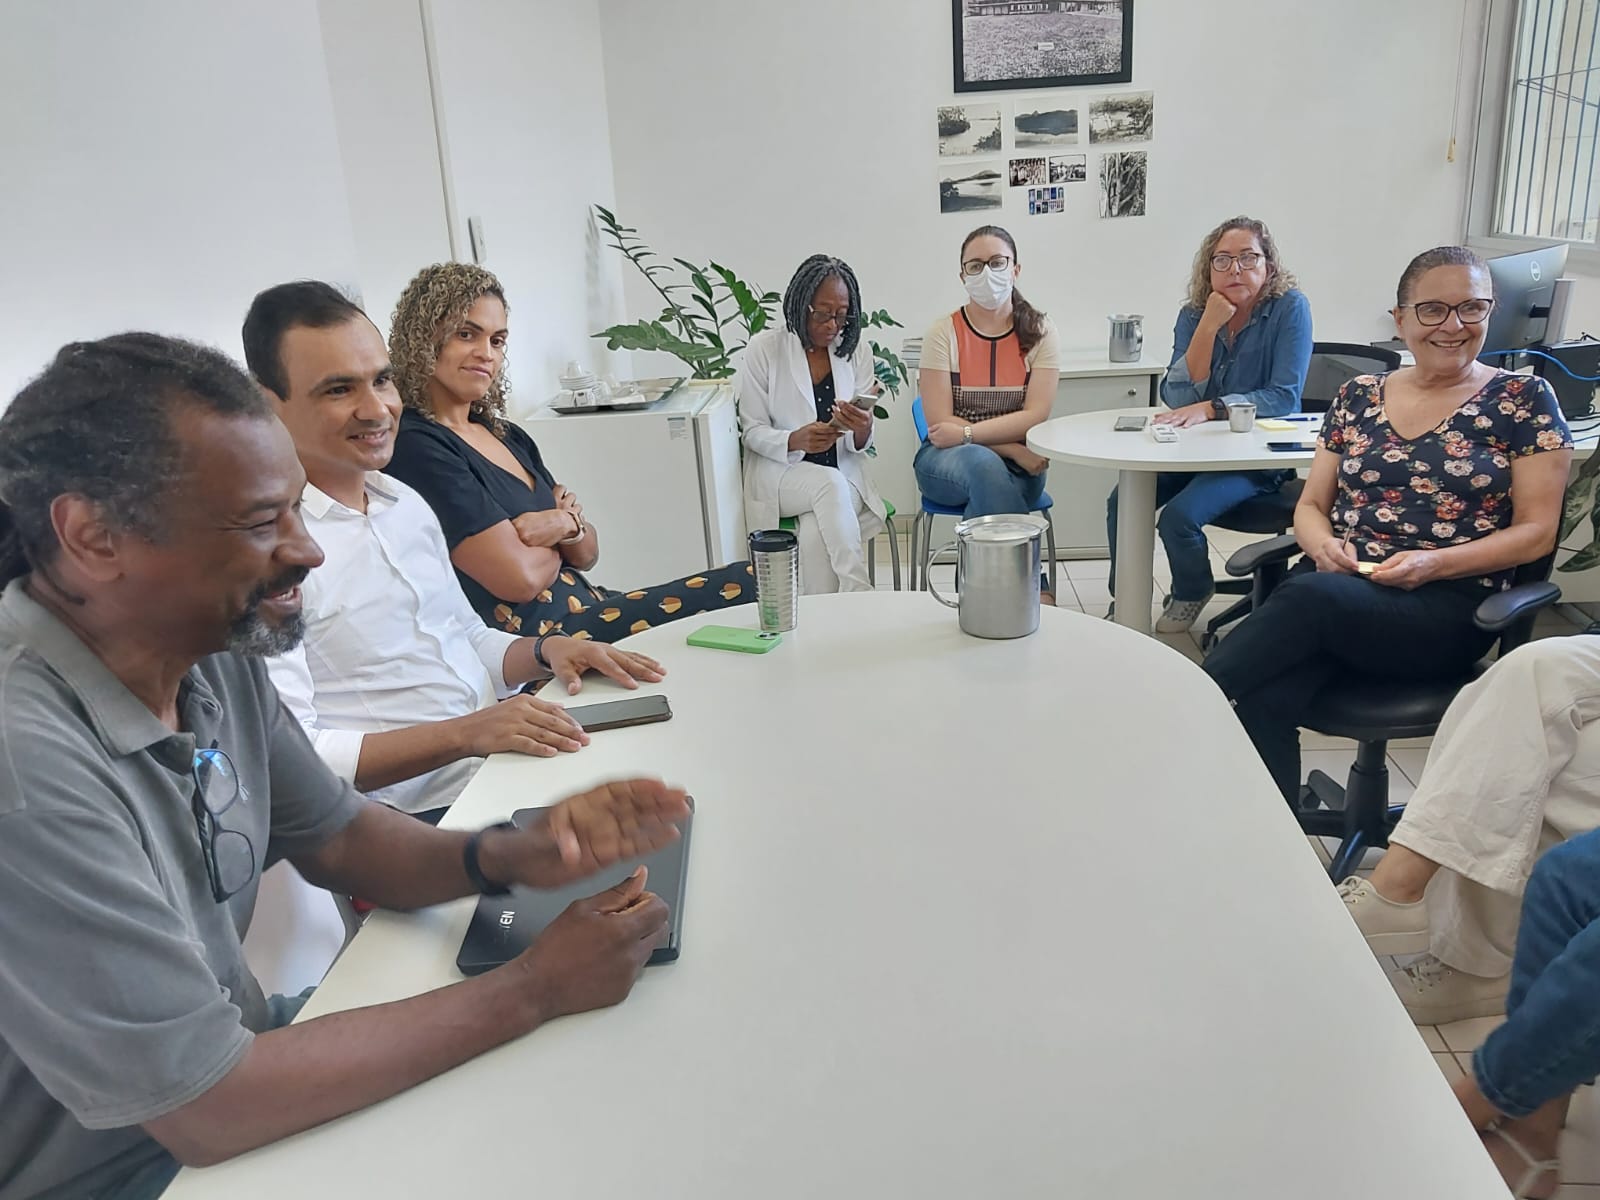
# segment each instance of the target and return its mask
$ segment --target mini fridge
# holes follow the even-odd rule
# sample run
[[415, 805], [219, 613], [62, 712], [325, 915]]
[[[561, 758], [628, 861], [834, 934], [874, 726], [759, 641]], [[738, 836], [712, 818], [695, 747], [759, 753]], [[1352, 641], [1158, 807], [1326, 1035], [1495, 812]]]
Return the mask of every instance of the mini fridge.
[[545, 406], [517, 419], [534, 440], [556, 481], [575, 491], [586, 519], [598, 529], [600, 559], [588, 575], [593, 582], [621, 590], [660, 583], [746, 557], [740, 446], [733, 390], [725, 381], [690, 381], [645, 409], [557, 414]]

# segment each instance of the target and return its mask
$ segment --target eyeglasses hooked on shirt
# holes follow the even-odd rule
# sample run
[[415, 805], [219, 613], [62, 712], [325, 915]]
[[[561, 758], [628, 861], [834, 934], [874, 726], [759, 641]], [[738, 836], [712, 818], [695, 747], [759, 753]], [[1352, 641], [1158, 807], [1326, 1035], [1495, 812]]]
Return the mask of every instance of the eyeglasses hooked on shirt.
[[211, 747], [196, 751], [192, 769], [195, 784], [194, 815], [214, 901], [223, 903], [244, 889], [255, 876], [256, 860], [253, 843], [244, 833], [222, 826], [220, 818], [244, 797], [233, 761], [213, 741]]

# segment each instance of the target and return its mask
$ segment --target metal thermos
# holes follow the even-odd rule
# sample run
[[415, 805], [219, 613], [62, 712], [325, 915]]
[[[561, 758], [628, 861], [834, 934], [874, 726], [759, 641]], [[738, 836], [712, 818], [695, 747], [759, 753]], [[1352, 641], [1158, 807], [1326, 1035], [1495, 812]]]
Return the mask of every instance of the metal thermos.
[[928, 562], [953, 547], [957, 549], [960, 592], [956, 601], [946, 599], [929, 583], [931, 593], [944, 605], [958, 609], [960, 629], [971, 636], [993, 639], [1021, 638], [1034, 632], [1039, 622], [1041, 560], [1041, 539], [1047, 521], [1033, 515], [999, 514], [968, 518], [955, 527], [957, 541], [930, 555]]
[[1141, 358], [1143, 338], [1141, 314], [1117, 314], [1109, 317], [1110, 331], [1108, 356], [1111, 362], [1136, 362]]
[[748, 539], [750, 557], [756, 585], [756, 602], [761, 635], [773, 636], [796, 628], [800, 593], [798, 540], [794, 533], [783, 530], [757, 530], [750, 533]]

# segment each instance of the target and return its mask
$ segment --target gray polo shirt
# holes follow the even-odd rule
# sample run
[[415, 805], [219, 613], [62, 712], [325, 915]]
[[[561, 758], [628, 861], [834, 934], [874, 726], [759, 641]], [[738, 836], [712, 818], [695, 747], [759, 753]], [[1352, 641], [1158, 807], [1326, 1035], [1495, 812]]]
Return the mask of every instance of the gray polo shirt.
[[[240, 1060], [266, 1019], [263, 992], [246, 965], [241, 946], [254, 907], [260, 871], [277, 860], [313, 851], [352, 820], [363, 801], [320, 761], [296, 720], [284, 710], [260, 661], [219, 653], [192, 667], [179, 693], [180, 735], [168, 730], [67, 627], [27, 596], [19, 580], [0, 594], [0, 1198], [90, 1196], [161, 1152], [139, 1125], [191, 1102], [223, 1078]], [[216, 744], [235, 765], [243, 791], [222, 824], [249, 836], [257, 859], [257, 877], [225, 904], [214, 901], [193, 812], [195, 750]]]

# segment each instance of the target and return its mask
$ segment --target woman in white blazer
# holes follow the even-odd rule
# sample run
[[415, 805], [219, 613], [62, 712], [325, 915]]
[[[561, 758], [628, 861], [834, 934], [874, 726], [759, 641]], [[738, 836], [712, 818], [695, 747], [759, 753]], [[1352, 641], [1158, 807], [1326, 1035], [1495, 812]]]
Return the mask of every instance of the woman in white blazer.
[[860, 337], [861, 302], [857, 281], [849, 266], [837, 258], [814, 254], [798, 268], [783, 297], [784, 327], [766, 330], [753, 337], [745, 349], [736, 383], [746, 453], [743, 464], [746, 518], [749, 529], [777, 529], [781, 517], [795, 517], [801, 556], [802, 591], [809, 593], [870, 590], [863, 541], [884, 527], [885, 505], [865, 470], [866, 452], [873, 439], [871, 403], [864, 409], [850, 403], [860, 393], [877, 390], [871, 353]]

